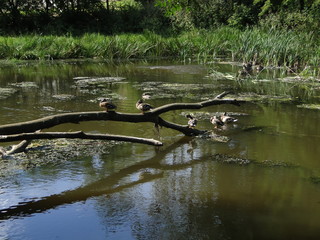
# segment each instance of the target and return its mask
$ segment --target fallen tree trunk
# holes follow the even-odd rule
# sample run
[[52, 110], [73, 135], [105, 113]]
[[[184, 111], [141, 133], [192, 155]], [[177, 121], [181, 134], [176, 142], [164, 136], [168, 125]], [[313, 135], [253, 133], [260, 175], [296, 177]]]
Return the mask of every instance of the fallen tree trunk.
[[[152, 122], [156, 124], [160, 124], [158, 115], [170, 111], [174, 110], [189, 109], [199, 109], [210, 106], [214, 105], [227, 104], [231, 104], [239, 106], [242, 101], [232, 100], [225, 100], [216, 99], [198, 103], [177, 103], [169, 104], [156, 108], [149, 112], [144, 114], [132, 114], [116, 112], [84, 112], [66, 113], [54, 115], [35, 120], [18, 123], [4, 125], [0, 126], [0, 135], [5, 135], [21, 133], [27, 133], [34, 132], [40, 129], [47, 129], [55, 126], [60, 124], [69, 123], [78, 123], [84, 121], [102, 121], [110, 120], [108, 121], [138, 122]], [[167, 127], [171, 127], [167, 125]]]
[[[131, 122], [135, 123], [140, 122], [150, 122], [154, 123], [156, 127], [161, 126], [179, 131], [188, 136], [195, 136], [205, 133], [206, 131], [190, 128], [186, 125], [181, 125], [169, 122], [159, 117], [159, 115], [173, 110], [192, 109], [199, 109], [210, 106], [225, 104], [232, 104], [238, 106], [245, 101], [238, 101], [234, 99], [221, 99], [230, 92], [223, 92], [212, 99], [196, 103], [174, 103], [161, 106], [143, 114], [132, 114], [116, 112], [107, 112], [103, 111], [66, 113], [49, 116], [31, 121], [9, 124], [0, 126], [0, 142], [8, 142], [22, 140], [26, 140], [25, 142], [19, 143], [22, 145], [17, 145], [17, 150], [25, 149], [31, 140], [36, 139], [72, 138], [89, 139], [112, 140], [147, 144], [157, 146], [162, 146], [163, 144], [159, 141], [152, 139], [148, 139], [129, 136], [112, 135], [104, 134], [89, 134], [81, 131], [75, 132], [40, 132], [40, 130], [47, 129], [61, 124], [70, 123], [78, 123], [84, 121], [114, 121]], [[2, 155], [6, 154], [6, 155], [15, 153], [16, 149], [12, 147], [12, 150], [5, 152], [1, 151]]]

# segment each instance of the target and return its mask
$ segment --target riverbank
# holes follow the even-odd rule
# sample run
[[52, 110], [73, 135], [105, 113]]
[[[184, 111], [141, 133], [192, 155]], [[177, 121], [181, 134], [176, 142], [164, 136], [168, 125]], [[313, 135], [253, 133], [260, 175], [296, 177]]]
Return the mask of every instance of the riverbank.
[[184, 33], [176, 36], [163, 36], [150, 32], [146, 32], [142, 34], [123, 34], [111, 36], [96, 34], [86, 34], [79, 37], [69, 36], [42, 36], [38, 35], [14, 37], [0, 37], [0, 59], [17, 60], [45, 60], [68, 59], [77, 59], [88, 58], [109, 60], [111, 61], [121, 59], [137, 59], [165, 57], [175, 58], [184, 61], [190, 61], [207, 62], [218, 57], [224, 57], [232, 59], [234, 61], [254, 61], [266, 66], [277, 67], [281, 66], [292, 67], [298, 67], [297, 71], [302, 71], [307, 66], [311, 66], [315, 67], [309, 74], [314, 75], [318, 75], [318, 68], [314, 66], [319, 66], [320, 62], [320, 53], [319, 40], [311, 33], [275, 30], [264, 30], [256, 28], [243, 30], [236, 29], [228, 27], [224, 27], [209, 31], [196, 31]]

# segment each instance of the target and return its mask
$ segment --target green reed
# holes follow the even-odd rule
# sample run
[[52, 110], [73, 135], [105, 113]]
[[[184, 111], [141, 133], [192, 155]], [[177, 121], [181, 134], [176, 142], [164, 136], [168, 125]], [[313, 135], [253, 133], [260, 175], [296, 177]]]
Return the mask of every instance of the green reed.
[[145, 32], [141, 34], [122, 34], [111, 36], [107, 36], [99, 34], [86, 34], [80, 37], [68, 36], [42, 36], [38, 35], [30, 36], [8, 37], [0, 37], [0, 59], [39, 60], [81, 58], [99, 58], [108, 60], [159, 57], [172, 57], [183, 60], [196, 60], [200, 62], [210, 61], [217, 57], [223, 57], [230, 58], [235, 61], [252, 61], [254, 60], [266, 65], [281, 66], [291, 66], [297, 62], [302, 65], [309, 65], [318, 66], [320, 63], [320, 53], [319, 40], [311, 33], [275, 30], [264, 31], [258, 28], [248, 29], [242, 31], [228, 27], [222, 27], [220, 28], [208, 31], [201, 30], [183, 33], [178, 35], [164, 36], [150, 32]]

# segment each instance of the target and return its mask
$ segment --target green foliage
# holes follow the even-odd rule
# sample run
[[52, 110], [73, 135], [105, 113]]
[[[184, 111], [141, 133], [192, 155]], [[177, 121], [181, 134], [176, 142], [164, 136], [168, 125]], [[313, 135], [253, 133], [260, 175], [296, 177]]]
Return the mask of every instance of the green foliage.
[[0, 0], [0, 33], [17, 35], [35, 33], [48, 35], [52, 34], [63, 35], [67, 33], [78, 35], [86, 33], [96, 33], [111, 34], [127, 32], [138, 33], [148, 30], [159, 32], [174, 32], [192, 31], [196, 29], [214, 29], [226, 24], [244, 30], [247, 26], [262, 25], [280, 28], [319, 32], [320, 18], [320, 0], [313, 1], [309, 0], [147, 0], [122, 0], [118, 1], [104, 0], [46, 0], [42, 1], [30, 0]]
[[239, 5], [236, 5], [234, 8], [234, 12], [228, 20], [228, 24], [233, 27], [241, 28], [245, 27], [249, 25], [252, 25], [256, 23], [258, 19], [257, 18], [253, 12], [253, 8], [250, 7], [243, 4]]
[[290, 67], [298, 62], [300, 66], [309, 65], [318, 66], [320, 63], [320, 46], [318, 38], [312, 33], [308, 33], [284, 30], [273, 28], [264, 30], [260, 28], [247, 28], [243, 30], [229, 27], [221, 27], [214, 30], [195, 30], [165, 37], [150, 31], [146, 31], [142, 34], [121, 34], [109, 36], [98, 34], [88, 33], [77, 37], [68, 35], [59, 37], [52, 35], [41, 36], [35, 35], [16, 37], [0, 37], [0, 58], [5, 59], [36, 60], [79, 58], [98, 58], [110, 60], [121, 59], [127, 59], [157, 57], [171, 57], [180, 59], [184, 61], [195, 60], [201, 62], [207, 62], [212, 60], [217, 57], [226, 57], [231, 58], [236, 61], [256, 61], [269, 66], [286, 66]]

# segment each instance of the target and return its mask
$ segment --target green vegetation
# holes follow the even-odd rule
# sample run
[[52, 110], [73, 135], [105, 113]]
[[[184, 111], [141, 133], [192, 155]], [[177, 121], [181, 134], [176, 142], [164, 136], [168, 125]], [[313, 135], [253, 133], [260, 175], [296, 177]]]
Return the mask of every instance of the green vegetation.
[[319, 41], [320, 17], [318, 13], [320, 9], [320, 1], [298, 0], [284, 0], [280, 1], [264, 0], [160, 0], [123, 0], [119, 1], [107, 0], [47, 0], [37, 4], [33, 0], [19, 1], [2, 0], [0, 4], [0, 30], [3, 34], [0, 40], [0, 59], [37, 60], [67, 59], [74, 58], [96, 58], [108, 60], [159, 57], [173, 57], [185, 60], [209, 61], [216, 57], [226, 57], [236, 61], [254, 61], [269, 66], [299, 66], [301, 71], [308, 65], [313, 66], [312, 71], [308, 71], [307, 75], [317, 75], [320, 62], [320, 46]]
[[85, 34], [81, 36], [41, 36], [37, 35], [14, 37], [0, 37], [0, 59], [7, 59], [32, 60], [45, 60], [79, 58], [99, 58], [108, 60], [141, 58], [160, 57], [173, 57], [181, 59], [191, 59], [201, 61], [209, 61], [216, 57], [227, 57], [237, 61], [245, 61], [254, 60], [268, 66], [291, 66], [297, 62], [302, 65], [310, 64], [317, 67], [320, 63], [320, 48], [319, 40], [309, 33], [298, 33], [294, 31], [286, 31], [273, 29], [266, 31], [257, 28], [242, 30], [229, 27], [222, 27], [214, 30], [202, 30], [183, 33], [176, 36], [165, 37], [155, 33], [149, 32], [138, 34], [119, 34], [114, 36], [110, 36], [98, 34]]

